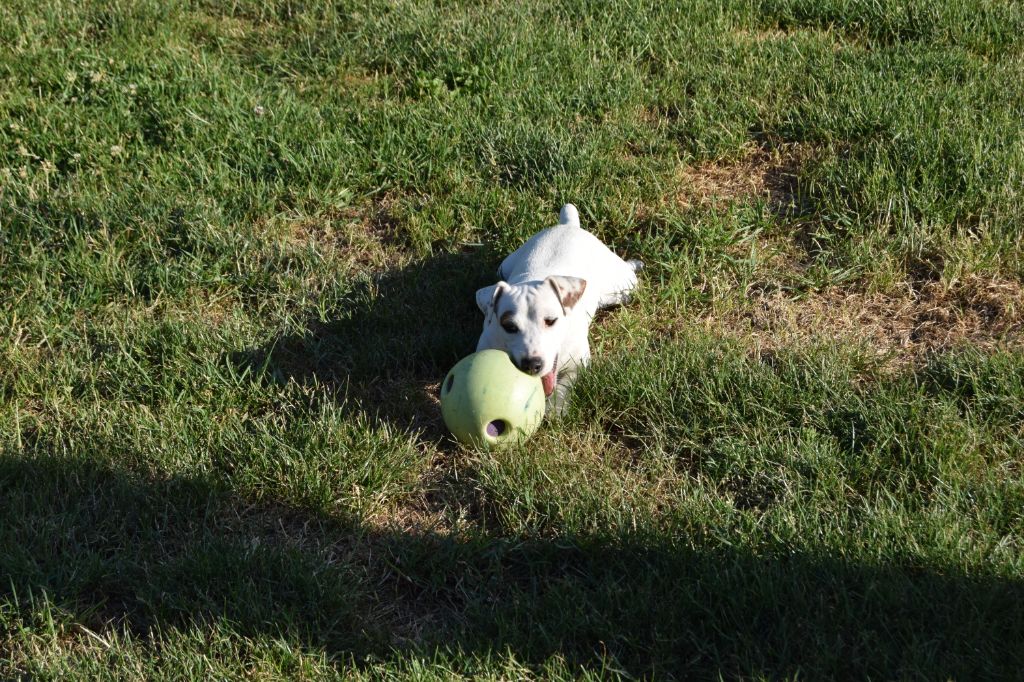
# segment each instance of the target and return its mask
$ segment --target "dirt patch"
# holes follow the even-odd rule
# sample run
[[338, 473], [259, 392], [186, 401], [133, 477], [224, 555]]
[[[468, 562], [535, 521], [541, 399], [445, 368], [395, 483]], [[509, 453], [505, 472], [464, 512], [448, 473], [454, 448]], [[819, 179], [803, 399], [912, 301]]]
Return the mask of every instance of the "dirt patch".
[[783, 28], [774, 28], [744, 29], [739, 29], [733, 32], [733, 36], [738, 43], [745, 44], [758, 44], [775, 42], [792, 38], [794, 32], [781, 29]]
[[417, 433], [423, 442], [437, 442], [447, 433], [441, 416], [439, 395], [440, 381], [427, 381], [415, 376], [403, 376], [394, 378], [381, 377], [378, 381], [365, 383], [357, 387], [353, 384], [347, 385], [347, 393], [349, 397], [358, 401], [368, 413], [373, 413], [374, 406], [387, 405], [386, 415], [375, 415], [383, 418], [385, 422], [405, 428]]
[[742, 46], [755, 46], [785, 42], [814, 43], [829, 45], [836, 51], [844, 47], [851, 45], [854, 41], [848, 36], [843, 35], [830, 28], [769, 26], [769, 27], [739, 29], [732, 32], [732, 36], [735, 43]]
[[329, 208], [311, 216], [304, 216], [287, 221], [282, 236], [286, 247], [296, 249], [312, 248], [333, 259], [339, 260], [347, 267], [378, 272], [403, 265], [411, 257], [410, 252], [401, 237], [401, 225], [392, 210], [393, 203], [385, 197], [366, 205], [337, 208]]
[[738, 203], [764, 198], [775, 213], [792, 214], [799, 208], [798, 186], [797, 182], [800, 169], [812, 155], [813, 149], [807, 145], [787, 145], [772, 149], [750, 147], [738, 159], [707, 161], [679, 168], [675, 180], [676, 192], [668, 201], [684, 208], [711, 207]]
[[452, 441], [439, 439], [434, 443], [420, 443], [433, 454], [419, 473], [419, 482], [416, 493], [401, 503], [366, 518], [364, 523], [378, 531], [388, 533], [420, 534], [427, 533], [440, 537], [451, 537], [485, 524], [486, 510], [485, 493], [478, 484], [475, 469], [478, 464], [475, 456], [462, 451]]
[[1021, 346], [1024, 339], [1024, 288], [1019, 282], [975, 276], [949, 283], [930, 281], [892, 293], [856, 292], [841, 288], [830, 289], [797, 299], [781, 293], [758, 295], [743, 310], [719, 316], [707, 315], [700, 320], [709, 327], [750, 338], [757, 353], [806, 342], [832, 339], [865, 344], [890, 364], [899, 365], [910, 363], [929, 353], [966, 345], [983, 348]]

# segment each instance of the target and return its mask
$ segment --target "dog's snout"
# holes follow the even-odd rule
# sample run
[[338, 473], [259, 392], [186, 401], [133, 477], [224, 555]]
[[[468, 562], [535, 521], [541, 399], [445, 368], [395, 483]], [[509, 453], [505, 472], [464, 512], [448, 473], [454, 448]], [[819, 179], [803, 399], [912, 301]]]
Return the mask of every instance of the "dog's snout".
[[539, 374], [543, 366], [543, 360], [541, 357], [533, 356], [529, 356], [521, 359], [519, 364], [522, 371], [531, 374]]

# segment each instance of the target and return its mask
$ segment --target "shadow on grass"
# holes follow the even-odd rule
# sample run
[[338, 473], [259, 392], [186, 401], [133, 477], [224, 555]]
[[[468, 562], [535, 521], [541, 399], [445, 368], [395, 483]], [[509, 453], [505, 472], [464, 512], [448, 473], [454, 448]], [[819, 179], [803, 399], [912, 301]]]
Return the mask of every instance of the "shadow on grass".
[[15, 609], [26, 608], [24, 596], [45, 594], [66, 618], [98, 631], [116, 624], [142, 635], [226, 620], [240, 636], [288, 639], [341, 660], [382, 660], [408, 651], [428, 655], [438, 646], [468, 653], [513, 652], [520, 661], [538, 665], [556, 653], [588, 669], [609, 663], [635, 675], [695, 677], [763, 675], [825, 677], [1015, 677], [1024, 663], [1019, 645], [1024, 638], [1023, 582], [912, 565], [864, 565], [837, 558], [801, 555], [759, 556], [737, 546], [696, 550], [661, 538], [587, 537], [526, 540], [384, 533], [355, 522], [242, 500], [216, 481], [196, 478], [143, 479], [91, 463], [44, 454], [31, 458], [10, 453], [0, 459], [0, 596], [21, 595]]
[[483, 321], [474, 299], [476, 289], [493, 282], [497, 258], [477, 250], [471, 253], [439, 255], [359, 284], [339, 318], [325, 322], [311, 319], [303, 330], [276, 338], [266, 345], [235, 354], [229, 359], [235, 366], [280, 383], [320, 384], [333, 394], [356, 401], [366, 411], [401, 427], [411, 426], [437, 438], [444, 432], [435, 398], [437, 387], [449, 369], [462, 357], [473, 351]]

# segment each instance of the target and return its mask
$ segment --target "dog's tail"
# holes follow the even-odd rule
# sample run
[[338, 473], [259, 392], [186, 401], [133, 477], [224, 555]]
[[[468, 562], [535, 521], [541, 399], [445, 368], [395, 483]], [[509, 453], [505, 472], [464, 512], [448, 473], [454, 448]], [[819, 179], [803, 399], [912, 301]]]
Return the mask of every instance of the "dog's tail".
[[564, 225], [571, 225], [579, 227], [579, 216], [577, 208], [572, 203], [567, 203], [562, 208], [560, 212], [560, 217], [559, 224]]

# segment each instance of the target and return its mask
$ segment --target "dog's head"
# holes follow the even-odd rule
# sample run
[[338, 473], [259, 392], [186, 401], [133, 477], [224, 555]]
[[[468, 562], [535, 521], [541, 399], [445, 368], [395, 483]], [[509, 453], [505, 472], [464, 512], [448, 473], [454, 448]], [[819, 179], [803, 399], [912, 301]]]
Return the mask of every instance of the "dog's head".
[[549, 276], [544, 281], [513, 285], [503, 281], [476, 291], [476, 302], [485, 316], [484, 327], [477, 350], [493, 348], [505, 351], [521, 371], [541, 376], [546, 396], [550, 396], [554, 389], [558, 371], [559, 349], [563, 346], [569, 326], [565, 318], [571, 314], [586, 288], [586, 281], [580, 278], [563, 276]]

